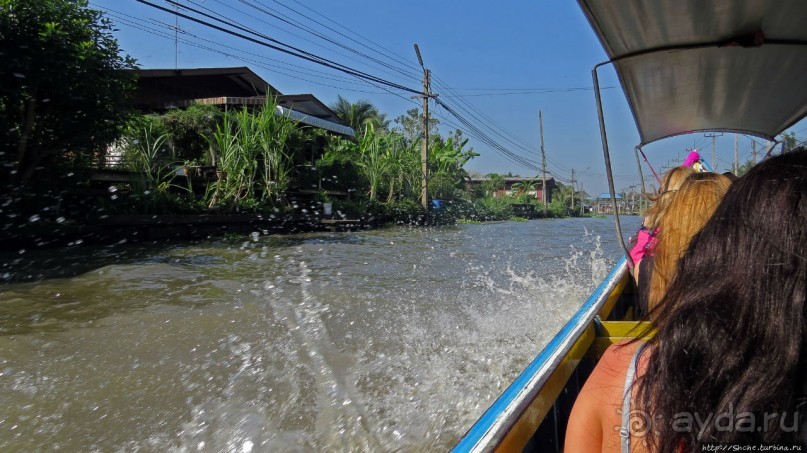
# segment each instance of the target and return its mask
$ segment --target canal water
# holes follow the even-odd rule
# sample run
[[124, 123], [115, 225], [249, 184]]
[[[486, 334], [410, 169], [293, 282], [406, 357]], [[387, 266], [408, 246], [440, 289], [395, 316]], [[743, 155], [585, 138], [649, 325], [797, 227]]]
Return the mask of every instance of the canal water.
[[[217, 238], [198, 242], [164, 245], [75, 246], [60, 251], [20, 251], [2, 256], [0, 287], [0, 451], [235, 451], [443, 451], [449, 449], [580, 305], [612, 267], [619, 255], [612, 218], [508, 222], [435, 228], [392, 228], [363, 232]], [[638, 224], [640, 220], [628, 218], [624, 225]]]

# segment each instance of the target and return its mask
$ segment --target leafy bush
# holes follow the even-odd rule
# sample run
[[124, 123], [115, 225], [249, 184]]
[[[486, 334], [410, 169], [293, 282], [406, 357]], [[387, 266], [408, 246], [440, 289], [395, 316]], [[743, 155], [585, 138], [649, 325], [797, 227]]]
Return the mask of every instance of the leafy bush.
[[476, 202], [475, 204], [476, 212], [473, 219], [487, 221], [496, 220], [507, 220], [513, 216], [513, 209], [510, 201], [504, 197], [486, 197]]
[[559, 200], [553, 200], [548, 207], [548, 212], [550, 217], [561, 218], [569, 216], [568, 208]]
[[317, 161], [315, 165], [318, 174], [321, 179], [322, 189], [331, 190], [352, 191], [356, 193], [362, 193], [367, 184], [366, 180], [362, 174], [361, 170], [357, 163], [358, 157], [358, 152], [355, 145], [351, 142], [345, 141], [333, 141], [328, 147], [324, 156]]
[[126, 70], [135, 68], [133, 59], [123, 55], [113, 35], [113, 25], [98, 11], [87, 7], [87, 0], [0, 0], [0, 55], [4, 56], [0, 76], [0, 149], [17, 150], [0, 154], [0, 181], [11, 183], [9, 187], [36, 185], [33, 179], [47, 183], [53, 177], [40, 169], [52, 168], [52, 164], [86, 162], [86, 156], [93, 156], [119, 136], [119, 126], [129, 114], [130, 96], [135, 86], [133, 73]]
[[187, 108], [171, 110], [159, 118], [169, 137], [170, 146], [174, 152], [177, 159], [187, 161], [194, 160], [207, 163], [212, 163], [212, 156], [209, 149], [209, 142], [203, 137], [209, 137], [215, 132], [216, 126], [223, 118], [223, 114], [220, 108], [212, 105], [193, 104]]
[[387, 213], [396, 224], [419, 224], [423, 222], [426, 214], [419, 202], [411, 199], [403, 199], [401, 200], [393, 201], [387, 205]]

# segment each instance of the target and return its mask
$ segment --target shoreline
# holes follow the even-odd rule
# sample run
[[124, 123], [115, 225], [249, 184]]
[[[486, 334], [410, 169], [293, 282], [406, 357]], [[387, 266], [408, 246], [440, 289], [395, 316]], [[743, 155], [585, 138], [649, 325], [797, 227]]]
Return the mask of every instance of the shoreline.
[[104, 217], [93, 223], [34, 223], [12, 227], [0, 233], [0, 252], [10, 252], [32, 248], [41, 249], [53, 249], [81, 244], [106, 245], [145, 242], [164, 242], [199, 239], [231, 233], [246, 234], [257, 232], [264, 234], [289, 234], [322, 231], [342, 231], [371, 229], [385, 224], [379, 219], [336, 219], [306, 215], [285, 216], [277, 218], [256, 214], [210, 214], [148, 215], [117, 215]]

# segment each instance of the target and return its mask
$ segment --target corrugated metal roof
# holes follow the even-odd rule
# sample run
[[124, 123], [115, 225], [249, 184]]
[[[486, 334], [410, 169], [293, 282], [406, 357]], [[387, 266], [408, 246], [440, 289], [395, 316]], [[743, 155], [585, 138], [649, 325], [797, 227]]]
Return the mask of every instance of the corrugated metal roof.
[[[287, 117], [295, 121], [343, 135], [351, 137], [355, 135], [355, 131], [351, 128], [347, 126], [306, 114], [280, 106], [276, 106], [276, 113]], [[265, 105], [267, 101], [265, 97], [216, 97], [218, 98], [197, 99], [181, 102], [178, 106], [187, 106], [195, 103], [215, 105], [254, 106], [260, 106]]]
[[355, 135], [355, 131], [350, 127], [298, 112], [294, 110], [288, 109], [281, 106], [276, 106], [278, 113], [296, 121], [315, 127], [351, 137]]

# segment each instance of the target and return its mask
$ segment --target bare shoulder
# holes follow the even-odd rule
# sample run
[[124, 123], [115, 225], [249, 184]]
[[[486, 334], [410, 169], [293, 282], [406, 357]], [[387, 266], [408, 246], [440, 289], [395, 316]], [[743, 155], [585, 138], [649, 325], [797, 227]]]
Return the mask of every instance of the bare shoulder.
[[623, 381], [630, 363], [636, 351], [643, 343], [639, 341], [625, 340], [620, 340], [607, 348], [597, 365], [595, 369], [595, 374], [598, 370], [602, 373], [605, 373], [605, 377], [616, 374], [619, 379]]
[[620, 451], [619, 429], [621, 425], [621, 411], [625, 380], [630, 361], [641, 342], [619, 341], [607, 349], [586, 381], [577, 398], [570, 417], [566, 438], [566, 451]]

